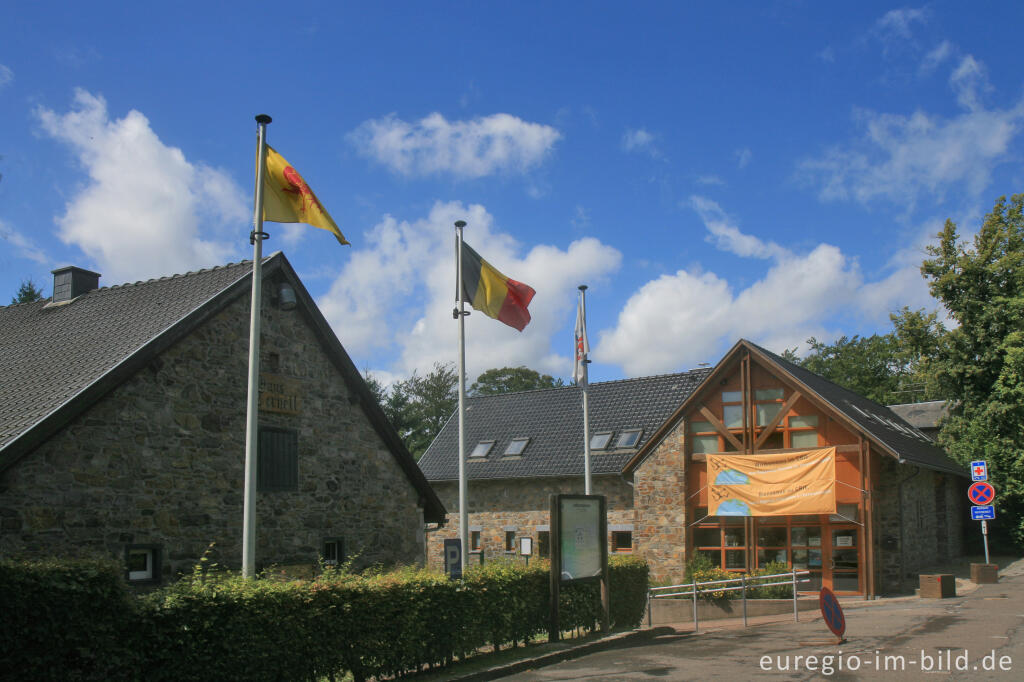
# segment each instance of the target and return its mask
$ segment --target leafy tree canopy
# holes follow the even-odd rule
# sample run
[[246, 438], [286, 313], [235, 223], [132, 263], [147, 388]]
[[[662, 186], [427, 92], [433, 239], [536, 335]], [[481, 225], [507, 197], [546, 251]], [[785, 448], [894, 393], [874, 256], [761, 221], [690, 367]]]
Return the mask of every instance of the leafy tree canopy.
[[959, 326], [946, 333], [929, 368], [932, 380], [953, 398], [949, 417], [944, 422], [938, 440], [955, 459], [965, 464], [974, 459], [988, 460], [990, 477], [997, 492], [995, 533], [1008, 535], [1024, 545], [1024, 193], [1010, 199], [1000, 198], [986, 217], [971, 246], [961, 241], [956, 224], [947, 221], [936, 246], [929, 247], [922, 269], [933, 296], [942, 303]]
[[16, 295], [12, 298], [11, 305], [21, 303], [38, 301], [44, 298], [42, 290], [36, 286], [32, 279], [30, 278], [22, 280]]
[[457, 384], [458, 380], [457, 373], [451, 364], [436, 363], [432, 371], [424, 375], [414, 372], [407, 380], [396, 382], [386, 389], [375, 377], [367, 375], [366, 380], [370, 390], [414, 457], [418, 460], [455, 410], [458, 402]]
[[489, 369], [483, 372], [471, 386], [468, 392], [474, 395], [491, 395], [528, 390], [560, 387], [564, 385], [562, 379], [556, 379], [549, 375], [540, 373], [524, 366]]

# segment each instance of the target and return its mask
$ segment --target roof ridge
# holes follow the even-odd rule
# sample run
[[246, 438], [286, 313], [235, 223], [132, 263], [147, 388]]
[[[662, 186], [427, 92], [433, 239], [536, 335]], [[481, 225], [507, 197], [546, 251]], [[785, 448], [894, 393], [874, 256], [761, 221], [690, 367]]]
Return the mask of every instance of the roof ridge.
[[[590, 387], [631, 382], [642, 381], [674, 377], [680, 377], [693, 374], [710, 372], [712, 368], [693, 368], [686, 371], [610, 380], [598, 382], [590, 382]], [[511, 395], [517, 395], [569, 389], [579, 389], [577, 384], [566, 384], [562, 386], [529, 389], [518, 391], [509, 391], [501, 393], [470, 395], [466, 397], [474, 399], [490, 398]]]
[[229, 268], [235, 268], [244, 265], [252, 265], [252, 259], [247, 259], [236, 262], [231, 262], [210, 267], [169, 275], [131, 282], [126, 282], [99, 287], [92, 291], [99, 291], [138, 286], [156, 282], [165, 281], [203, 274], [220, 270], [225, 270]]

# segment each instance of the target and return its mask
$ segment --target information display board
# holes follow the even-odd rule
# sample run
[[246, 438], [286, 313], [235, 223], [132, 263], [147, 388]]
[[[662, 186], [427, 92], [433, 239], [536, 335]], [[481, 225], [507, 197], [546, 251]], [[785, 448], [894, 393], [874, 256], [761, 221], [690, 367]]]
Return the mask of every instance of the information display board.
[[587, 498], [578, 496], [559, 496], [559, 529], [561, 564], [560, 578], [563, 582], [599, 577], [603, 574], [601, 531], [601, 500], [594, 497]]

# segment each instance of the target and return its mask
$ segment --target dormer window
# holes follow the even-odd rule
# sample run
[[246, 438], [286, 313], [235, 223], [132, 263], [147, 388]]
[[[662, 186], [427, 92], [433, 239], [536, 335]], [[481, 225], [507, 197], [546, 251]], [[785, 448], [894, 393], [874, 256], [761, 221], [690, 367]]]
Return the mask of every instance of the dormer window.
[[626, 448], [635, 448], [641, 436], [641, 429], [629, 429], [621, 432], [616, 442], [615, 446], [617, 449]]
[[591, 450], [602, 450], [607, 448], [612, 436], [612, 432], [608, 431], [608, 432], [595, 433], [591, 438], [590, 445]]
[[483, 458], [487, 456], [494, 445], [495, 441], [491, 440], [481, 441], [476, 445], [471, 453], [470, 452], [469, 458]]
[[524, 451], [530, 439], [526, 437], [524, 438], [516, 438], [511, 441], [504, 452], [504, 456], [512, 456], [521, 455]]

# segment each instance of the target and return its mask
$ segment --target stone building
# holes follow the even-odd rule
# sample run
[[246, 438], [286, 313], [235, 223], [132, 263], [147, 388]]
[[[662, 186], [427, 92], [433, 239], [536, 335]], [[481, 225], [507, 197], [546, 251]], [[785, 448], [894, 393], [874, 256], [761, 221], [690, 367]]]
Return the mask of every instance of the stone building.
[[[72, 266], [54, 271], [53, 299], [0, 308], [0, 556], [109, 554], [124, 558], [128, 580], [159, 582], [187, 570], [213, 545], [212, 560], [233, 568], [240, 566], [250, 301], [252, 261], [142, 282], [98, 288], [99, 275]], [[330, 562], [352, 558], [355, 564], [423, 562], [426, 524], [444, 521], [445, 509], [378, 406], [359, 373], [283, 254], [266, 257], [263, 274], [256, 553], [258, 565], [315, 565], [320, 557]]]
[[[966, 516], [966, 473], [924, 434], [887, 408], [846, 390], [743, 339], [713, 368], [666, 376], [590, 385], [591, 405], [602, 392], [606, 397], [591, 413], [592, 443], [620, 445], [603, 461], [592, 492], [608, 495], [609, 529], [610, 551], [633, 551], [646, 557], [655, 580], [680, 580], [688, 558], [699, 553], [726, 570], [752, 570], [773, 561], [811, 572], [811, 590], [823, 585], [841, 593], [875, 595], [906, 589], [924, 566], [962, 553]], [[471, 398], [467, 412], [467, 448], [481, 448], [467, 462], [471, 529], [485, 551], [513, 533], [537, 536], [542, 549], [550, 492], [583, 492], [581, 395], [574, 386], [505, 396]], [[835, 513], [758, 516], [709, 516], [707, 455], [794, 455], [833, 448]], [[436, 562], [440, 537], [458, 537], [455, 423], [452, 419], [419, 462], [452, 514], [446, 529], [431, 535], [430, 557]], [[644, 386], [645, 405], [617, 390], [630, 385]], [[525, 448], [506, 464], [513, 439], [528, 438]]]

